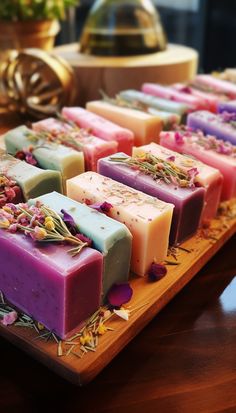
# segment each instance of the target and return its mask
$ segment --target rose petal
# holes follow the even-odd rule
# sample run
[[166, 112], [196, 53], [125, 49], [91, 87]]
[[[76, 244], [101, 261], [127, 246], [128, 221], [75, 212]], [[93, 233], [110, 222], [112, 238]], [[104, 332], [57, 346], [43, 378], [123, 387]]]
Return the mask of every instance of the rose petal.
[[83, 242], [88, 244], [89, 248], [90, 247], [92, 246], [92, 242], [93, 242], [90, 238], [85, 236], [84, 234], [80, 233], [76, 233], [75, 237], [76, 235], [76, 239], [77, 238]]
[[149, 281], [153, 282], [158, 281], [161, 279], [166, 275], [167, 271], [166, 267], [162, 264], [152, 263], [148, 272], [148, 277]]
[[110, 289], [107, 295], [107, 299], [110, 305], [115, 307], [119, 307], [124, 304], [130, 301], [131, 297], [132, 297], [133, 291], [129, 284], [130, 283], [121, 283], [119, 284], [114, 284]]
[[89, 206], [94, 209], [100, 212], [104, 213], [108, 213], [113, 206], [108, 202], [104, 201], [106, 202], [101, 203], [97, 203], [90, 205]]
[[62, 218], [64, 222], [72, 234], [75, 235], [77, 234], [77, 226], [73, 218], [68, 212], [63, 209], [61, 211], [62, 215], [63, 213], [63, 218]]

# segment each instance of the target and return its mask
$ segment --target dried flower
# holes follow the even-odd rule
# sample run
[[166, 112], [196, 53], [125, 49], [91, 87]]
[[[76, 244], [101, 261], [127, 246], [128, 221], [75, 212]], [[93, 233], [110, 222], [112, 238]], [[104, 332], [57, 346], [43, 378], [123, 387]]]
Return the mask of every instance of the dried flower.
[[1, 323], [6, 326], [9, 325], [11, 325], [17, 320], [18, 316], [17, 312], [13, 310], [13, 311], [7, 313], [3, 315], [1, 319]]
[[180, 145], [184, 143], [183, 137], [179, 132], [175, 132], [175, 139], [176, 143]]
[[164, 277], [166, 275], [167, 271], [166, 266], [162, 264], [152, 263], [148, 272], [148, 277], [149, 281], [153, 282], [158, 281]]
[[94, 209], [98, 211], [103, 213], [107, 213], [109, 212], [112, 207], [113, 209], [113, 205], [108, 202], [105, 201], [101, 203], [90, 204], [89, 206]]
[[133, 292], [132, 288], [130, 287], [129, 283], [121, 283], [119, 284], [114, 284], [109, 290], [107, 295], [107, 299], [110, 305], [114, 307], [119, 307], [128, 302], [129, 302], [132, 296]]

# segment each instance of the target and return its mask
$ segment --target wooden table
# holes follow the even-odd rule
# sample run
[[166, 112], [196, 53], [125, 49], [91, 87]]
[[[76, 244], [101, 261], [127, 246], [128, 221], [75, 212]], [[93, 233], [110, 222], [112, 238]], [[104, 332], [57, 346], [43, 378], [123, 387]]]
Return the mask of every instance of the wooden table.
[[0, 375], [0, 412], [7, 413], [61, 412], [104, 413], [159, 413], [185, 413], [236, 412], [236, 263], [235, 256], [236, 236], [234, 236], [200, 272], [109, 365], [93, 382], [83, 388], [79, 388], [67, 382], [0, 337], [1, 362]]

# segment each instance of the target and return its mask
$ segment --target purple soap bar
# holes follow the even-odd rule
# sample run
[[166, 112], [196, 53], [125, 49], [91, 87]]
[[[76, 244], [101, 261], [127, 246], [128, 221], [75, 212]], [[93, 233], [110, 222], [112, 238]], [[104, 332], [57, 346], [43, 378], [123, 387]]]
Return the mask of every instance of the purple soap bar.
[[63, 339], [69, 336], [99, 307], [101, 290], [102, 266], [102, 254], [90, 248], [85, 248], [73, 258], [66, 252], [72, 247], [50, 243], [36, 243], [28, 236], [18, 233], [13, 234], [5, 230], [0, 230], [0, 288], [7, 300], [21, 310], [54, 332]]
[[139, 170], [136, 170], [127, 165], [112, 161], [111, 159], [117, 157], [122, 157], [126, 158], [126, 154], [117, 154], [100, 160], [98, 165], [99, 173], [138, 190], [157, 198], [165, 202], [174, 204], [174, 208], [169, 241], [170, 245], [176, 244], [181, 242], [195, 233], [198, 227], [204, 203], [205, 189], [199, 187], [185, 188], [172, 184], [173, 183], [168, 184], [160, 180], [154, 180], [152, 176], [145, 174]]
[[218, 112], [220, 113], [225, 112], [236, 113], [236, 100], [232, 100], [230, 101], [223, 101], [218, 103], [217, 108]]
[[236, 146], [236, 129], [234, 125], [236, 120], [236, 114], [225, 113], [221, 114], [214, 114], [210, 112], [206, 111], [198, 111], [188, 115], [187, 120], [187, 125], [194, 130], [201, 130], [203, 133], [213, 135], [219, 138], [230, 142]]

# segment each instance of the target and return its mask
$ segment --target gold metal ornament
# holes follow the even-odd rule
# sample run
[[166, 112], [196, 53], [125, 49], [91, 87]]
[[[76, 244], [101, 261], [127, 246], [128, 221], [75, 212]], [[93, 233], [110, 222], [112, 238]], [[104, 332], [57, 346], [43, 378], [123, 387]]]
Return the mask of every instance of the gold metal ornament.
[[39, 49], [27, 49], [23, 51], [10, 51], [0, 62], [0, 112], [16, 112], [29, 115], [35, 118], [42, 118], [54, 115], [64, 106], [72, 104], [75, 95], [74, 72], [70, 65], [63, 59], [58, 56], [45, 52]]

